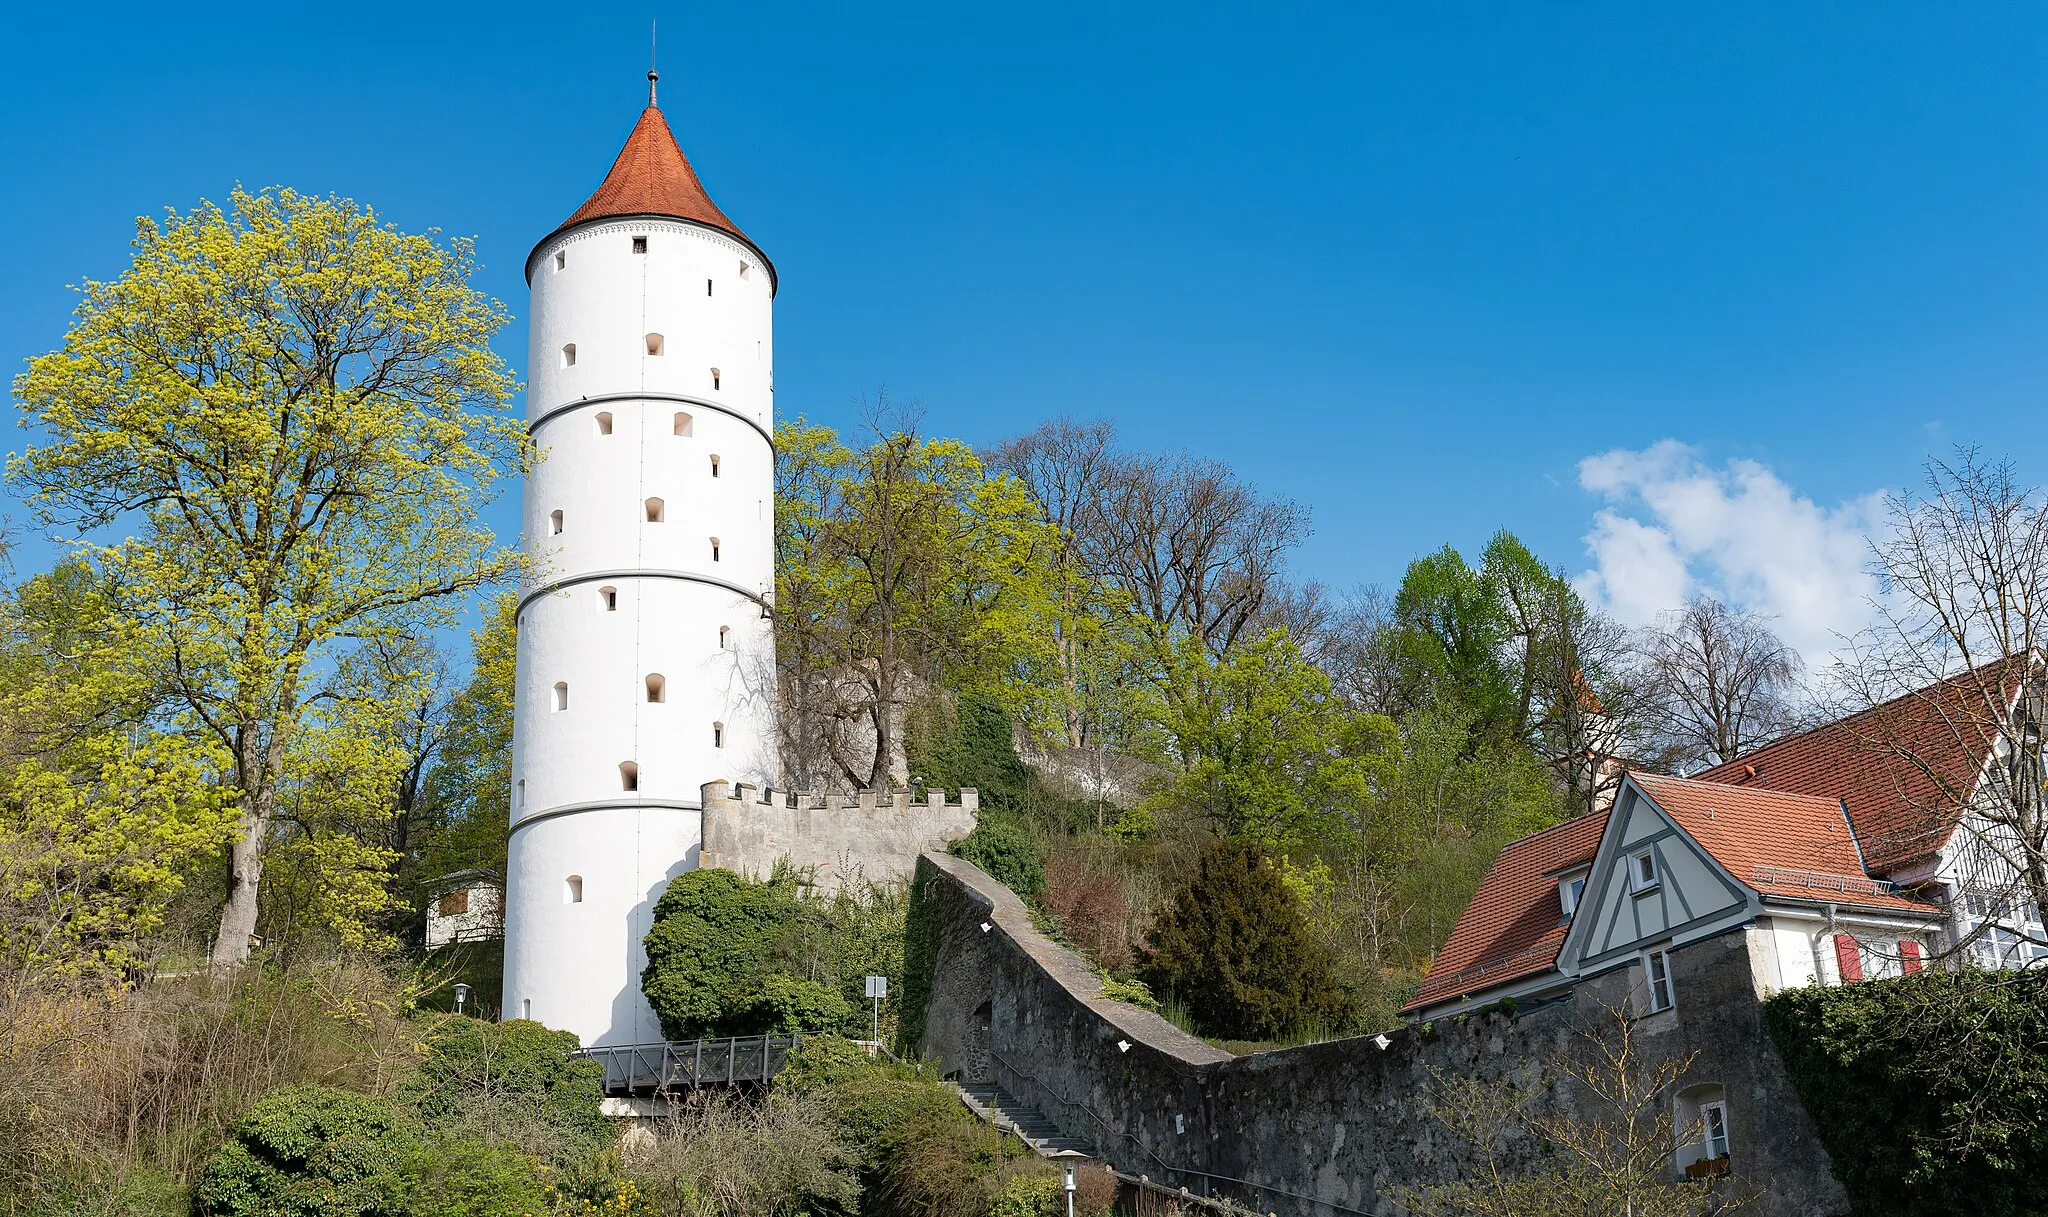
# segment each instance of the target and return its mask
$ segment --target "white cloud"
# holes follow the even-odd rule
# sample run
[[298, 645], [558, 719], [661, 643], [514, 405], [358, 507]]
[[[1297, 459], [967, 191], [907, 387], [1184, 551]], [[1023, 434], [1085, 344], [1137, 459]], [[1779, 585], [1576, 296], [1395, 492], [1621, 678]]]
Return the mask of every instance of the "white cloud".
[[1774, 618], [1773, 628], [1815, 668], [1824, 665], [1843, 637], [1865, 625], [1876, 584], [1866, 570], [1870, 537], [1884, 518], [1882, 491], [1829, 508], [1797, 494], [1768, 467], [1746, 459], [1710, 467], [1694, 448], [1669, 438], [1640, 451], [1616, 450], [1584, 459], [1578, 467], [1580, 486], [1606, 500], [1585, 540], [1595, 566], [1577, 579], [1581, 590], [1623, 620], [1641, 625], [1700, 591]]

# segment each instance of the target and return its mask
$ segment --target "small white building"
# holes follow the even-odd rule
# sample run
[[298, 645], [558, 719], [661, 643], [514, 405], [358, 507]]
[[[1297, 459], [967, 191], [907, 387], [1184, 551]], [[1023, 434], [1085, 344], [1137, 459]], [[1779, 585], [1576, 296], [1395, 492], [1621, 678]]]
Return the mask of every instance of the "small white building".
[[587, 1047], [659, 1041], [659, 1026], [639, 987], [654, 903], [669, 880], [698, 864], [702, 784], [719, 779], [769, 785], [776, 767], [774, 646], [768, 608], [774, 589], [773, 303], [778, 280], [771, 261], [710, 199], [656, 106], [651, 72], [648, 104], [598, 190], [532, 250], [525, 268], [531, 292], [527, 406], [538, 458], [524, 489], [524, 544], [531, 566], [519, 605], [502, 1013], [574, 1032]]
[[503, 933], [503, 887], [495, 876], [479, 869], [446, 875], [429, 886], [430, 896], [427, 906], [425, 945], [429, 951], [457, 944], [497, 940]]

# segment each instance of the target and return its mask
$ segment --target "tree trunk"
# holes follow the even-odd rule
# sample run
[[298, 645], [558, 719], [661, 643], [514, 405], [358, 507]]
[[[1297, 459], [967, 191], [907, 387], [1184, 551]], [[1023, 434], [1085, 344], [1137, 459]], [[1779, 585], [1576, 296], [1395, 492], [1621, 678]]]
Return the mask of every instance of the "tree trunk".
[[241, 798], [242, 810], [239, 820], [239, 833], [231, 846], [231, 867], [229, 893], [222, 913], [210, 960], [210, 968], [217, 976], [230, 973], [246, 961], [258, 919], [258, 899], [263, 863], [262, 849], [267, 832], [269, 819], [255, 794], [245, 792]]

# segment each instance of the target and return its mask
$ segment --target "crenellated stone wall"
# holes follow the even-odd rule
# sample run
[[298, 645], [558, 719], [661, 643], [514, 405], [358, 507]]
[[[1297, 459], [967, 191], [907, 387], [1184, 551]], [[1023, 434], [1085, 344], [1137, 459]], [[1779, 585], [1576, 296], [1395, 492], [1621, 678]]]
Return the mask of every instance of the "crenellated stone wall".
[[907, 792], [850, 795], [784, 792], [716, 781], [702, 786], [703, 838], [700, 865], [763, 878], [783, 859], [812, 874], [821, 888], [863, 883], [907, 883], [922, 852], [939, 850], [975, 828], [979, 791], [963, 788], [951, 803], [943, 792], [931, 791], [923, 801], [913, 801]]
[[[1598, 1108], [1568, 1080], [1541, 1087], [1548, 1064], [1588, 1051], [1610, 1005], [1625, 1002], [1631, 973], [1621, 969], [1583, 984], [1574, 999], [1513, 1013], [1482, 1013], [1388, 1033], [1235, 1057], [1134, 1006], [1102, 999], [1100, 982], [1083, 960], [1036, 931], [1017, 896], [961, 859], [929, 853], [917, 864], [911, 932], [930, 977], [906, 977], [907, 995], [926, 994], [920, 1050], [962, 1081], [997, 1081], [1124, 1172], [1235, 1197], [1265, 1212], [1303, 1217], [1354, 1214], [1394, 1217], [1391, 1187], [1450, 1181], [1473, 1170], [1469, 1146], [1446, 1132], [1421, 1103], [1436, 1073], [1538, 1085], [1537, 1103], [1591, 1118]], [[1755, 1211], [1768, 1217], [1839, 1217], [1849, 1206], [1761, 1023], [1743, 935], [1736, 932], [1673, 953], [1680, 1009], [1639, 1019], [1635, 1029], [1656, 1054], [1694, 1055], [1687, 1084], [1719, 1084], [1727, 1093], [1736, 1184], [1756, 1191]], [[1506, 1146], [1512, 1165], [1526, 1164], [1540, 1148], [1524, 1141]]]

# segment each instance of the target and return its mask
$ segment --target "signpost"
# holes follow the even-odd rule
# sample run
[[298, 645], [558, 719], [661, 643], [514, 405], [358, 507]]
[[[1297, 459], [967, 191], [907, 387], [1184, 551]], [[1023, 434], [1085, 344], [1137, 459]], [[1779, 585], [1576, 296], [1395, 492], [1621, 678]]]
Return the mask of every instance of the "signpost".
[[866, 985], [865, 993], [873, 1002], [873, 1039], [879, 1044], [879, 1006], [887, 994], [887, 977], [876, 975], [870, 975], [865, 978]]

